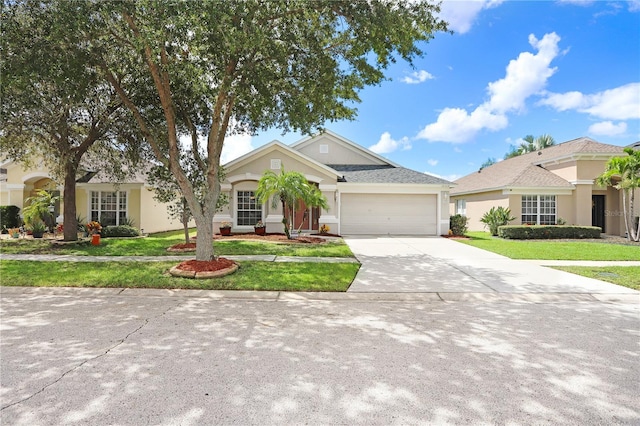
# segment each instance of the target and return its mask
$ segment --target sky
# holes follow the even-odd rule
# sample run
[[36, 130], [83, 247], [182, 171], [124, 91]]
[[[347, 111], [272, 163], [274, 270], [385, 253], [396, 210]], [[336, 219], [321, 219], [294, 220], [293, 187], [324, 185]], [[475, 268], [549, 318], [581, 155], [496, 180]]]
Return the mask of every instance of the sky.
[[[357, 119], [326, 124], [326, 128], [387, 158], [404, 167], [438, 176], [452, 181], [475, 171], [489, 158], [499, 160], [526, 135], [550, 134], [559, 143], [585, 136], [604, 143], [623, 146], [640, 140], [640, 1], [598, 1], [586, 0], [512, 1], [494, 0], [458, 1], [444, 0], [441, 15], [455, 34], [439, 33], [428, 43], [420, 45], [426, 55], [415, 60], [413, 68], [401, 60], [386, 70], [387, 82], [362, 90]], [[282, 135], [278, 129], [254, 135], [231, 136], [225, 143], [222, 161], [227, 162], [275, 139], [289, 145], [305, 136], [293, 133]]]

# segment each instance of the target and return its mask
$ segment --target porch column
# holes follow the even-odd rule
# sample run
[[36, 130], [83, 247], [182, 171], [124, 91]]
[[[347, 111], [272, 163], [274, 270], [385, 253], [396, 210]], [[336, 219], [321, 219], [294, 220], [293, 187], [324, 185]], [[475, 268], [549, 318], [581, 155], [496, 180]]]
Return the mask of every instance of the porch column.
[[576, 225], [587, 226], [592, 226], [592, 191], [593, 181], [580, 181], [578, 182], [572, 182], [575, 186]]

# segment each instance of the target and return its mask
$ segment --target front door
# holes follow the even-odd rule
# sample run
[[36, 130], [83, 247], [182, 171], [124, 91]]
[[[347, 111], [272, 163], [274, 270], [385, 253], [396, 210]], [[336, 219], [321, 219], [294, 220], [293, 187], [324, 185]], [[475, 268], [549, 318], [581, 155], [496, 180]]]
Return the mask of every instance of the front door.
[[605, 195], [592, 195], [592, 226], [596, 226], [600, 227], [603, 233], [605, 232]]

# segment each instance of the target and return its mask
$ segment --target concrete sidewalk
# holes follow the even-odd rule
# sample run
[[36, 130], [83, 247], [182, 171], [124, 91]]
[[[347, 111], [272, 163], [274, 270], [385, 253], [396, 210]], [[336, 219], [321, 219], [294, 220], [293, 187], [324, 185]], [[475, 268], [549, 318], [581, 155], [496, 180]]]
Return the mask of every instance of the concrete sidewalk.
[[[57, 261], [78, 262], [148, 262], [179, 261], [188, 260], [192, 257], [185, 255], [147, 256], [98, 256], [54, 255], [24, 254], [0, 254], [0, 260], [35, 261], [46, 261], [53, 262]], [[330, 257], [307, 257], [264, 255], [226, 255], [221, 257], [237, 261], [287, 262], [292, 263], [310, 262], [323, 263], [358, 263], [358, 259], [352, 258]]]

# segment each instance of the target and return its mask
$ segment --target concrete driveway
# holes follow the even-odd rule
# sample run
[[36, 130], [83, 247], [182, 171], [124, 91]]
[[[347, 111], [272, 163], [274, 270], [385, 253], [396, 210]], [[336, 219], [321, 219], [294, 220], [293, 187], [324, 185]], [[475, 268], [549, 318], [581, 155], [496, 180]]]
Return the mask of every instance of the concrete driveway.
[[587, 278], [522, 261], [515, 260], [441, 237], [357, 237], [351, 236], [344, 239], [363, 266], [348, 291], [352, 292], [425, 293], [504, 294], [539, 294], [543, 293], [566, 294], [627, 294], [633, 297], [640, 295], [637, 291], [598, 280]]

